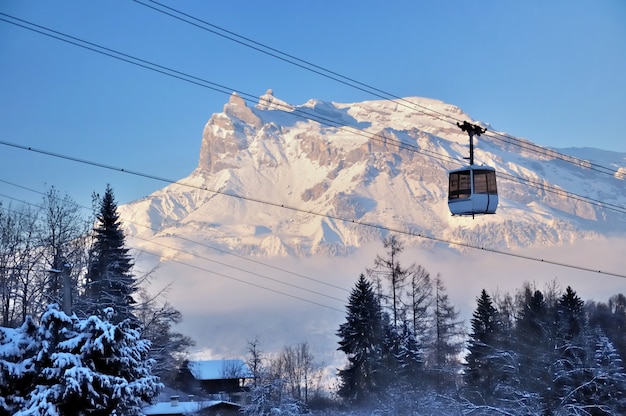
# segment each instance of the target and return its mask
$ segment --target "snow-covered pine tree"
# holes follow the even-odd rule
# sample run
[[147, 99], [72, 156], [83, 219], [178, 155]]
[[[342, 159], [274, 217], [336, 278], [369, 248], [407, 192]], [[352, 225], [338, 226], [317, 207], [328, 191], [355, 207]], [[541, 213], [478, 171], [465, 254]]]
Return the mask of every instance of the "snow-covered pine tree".
[[29, 315], [24, 322], [18, 329], [0, 327], [0, 416], [10, 416], [15, 414], [24, 404], [37, 374], [33, 361], [40, 349], [40, 345], [37, 341], [37, 326]]
[[361, 274], [349, 297], [347, 308], [346, 322], [340, 325], [337, 335], [340, 339], [338, 349], [346, 354], [348, 362], [346, 367], [337, 371], [340, 382], [338, 392], [339, 396], [353, 403], [363, 403], [373, 393], [381, 392], [384, 388], [381, 379], [383, 375], [381, 365], [384, 336], [383, 335], [383, 322], [379, 302], [370, 282], [366, 278]]
[[595, 364], [594, 366], [593, 381], [594, 385], [592, 398], [590, 396], [590, 402], [597, 405], [605, 410], [605, 414], [622, 415], [626, 414], [626, 372], [623, 362], [614, 346], [608, 338], [601, 331], [597, 331], [595, 337], [596, 341], [594, 359]]
[[[550, 388], [552, 400], [551, 408], [564, 410], [569, 413], [576, 412], [604, 413], [601, 407], [605, 405], [597, 400], [599, 383], [593, 370], [599, 366], [594, 362], [597, 335], [592, 336], [588, 333], [584, 308], [584, 303], [572, 288], [568, 286], [564, 294], [558, 299], [556, 307], [557, 334], [556, 339], [556, 350], [557, 356], [553, 365], [553, 384]], [[602, 385], [601, 389], [607, 387]]]
[[[13, 399], [12, 414], [19, 416], [46, 415], [50, 416], [109, 415], [140, 415], [142, 403], [149, 401], [157, 395], [161, 387], [156, 376], [151, 375], [152, 361], [147, 358], [150, 346], [148, 341], [140, 339], [139, 332], [131, 327], [129, 319], [117, 324], [107, 321], [114, 315], [111, 308], [104, 310], [104, 320], [94, 315], [82, 320], [75, 316], [68, 316], [55, 305], [51, 305], [41, 318], [41, 323], [36, 332], [29, 335], [37, 351], [31, 348], [29, 356], [14, 357], [16, 366], [32, 370], [25, 378], [23, 374], [12, 382], [22, 384], [22, 396], [17, 400]], [[20, 331], [22, 337], [28, 331]]]
[[396, 384], [408, 385], [413, 387], [420, 382], [420, 374], [424, 366], [423, 350], [411, 328], [409, 321], [404, 321], [398, 333], [398, 346], [395, 358], [397, 364], [397, 368], [395, 376], [397, 377]]
[[622, 359], [626, 361], [626, 297], [621, 293], [610, 297], [607, 303], [601, 302], [587, 302], [588, 310], [589, 323], [593, 327], [600, 328], [610, 341]]
[[95, 240], [91, 249], [88, 269], [86, 279], [85, 295], [83, 300], [86, 315], [99, 314], [106, 308], [112, 307], [116, 314], [112, 321], [118, 323], [130, 317], [134, 324], [137, 320], [134, 314], [136, 303], [133, 295], [137, 288], [135, 279], [131, 271], [133, 266], [132, 260], [125, 245], [125, 236], [121, 224], [112, 188], [107, 186], [105, 193], [100, 201], [95, 232]]

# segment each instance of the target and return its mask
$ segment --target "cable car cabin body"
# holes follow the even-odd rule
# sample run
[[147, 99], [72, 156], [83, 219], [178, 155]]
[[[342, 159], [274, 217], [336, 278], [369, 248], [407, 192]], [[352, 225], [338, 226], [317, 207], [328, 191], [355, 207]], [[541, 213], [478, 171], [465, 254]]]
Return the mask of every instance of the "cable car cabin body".
[[471, 215], [494, 214], [497, 208], [498, 202], [498, 198], [496, 180], [496, 172], [494, 168], [487, 166], [470, 165], [456, 170], [449, 171], [449, 184], [448, 205], [452, 215]]

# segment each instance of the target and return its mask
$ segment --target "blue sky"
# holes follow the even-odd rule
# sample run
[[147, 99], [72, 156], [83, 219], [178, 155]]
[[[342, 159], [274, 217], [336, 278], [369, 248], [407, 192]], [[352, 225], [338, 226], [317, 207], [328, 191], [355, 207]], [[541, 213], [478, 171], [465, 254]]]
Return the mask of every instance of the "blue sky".
[[[553, 148], [591, 147], [626, 153], [626, 135], [623, 125], [626, 101], [626, 4], [623, 0], [526, 2], [484, 1], [282, 1], [195, 1], [177, 2], [162, 0], [165, 4], [242, 36], [401, 97], [420, 96], [439, 99], [462, 108], [474, 118], [491, 124], [496, 129]], [[0, 21], [0, 140], [175, 180], [190, 174], [198, 161], [202, 129], [212, 113], [221, 111], [229, 96], [135, 66]], [[271, 57], [162, 14], [130, 0], [37, 2], [28, 0], [2, 0], [0, 12], [258, 97], [271, 87], [277, 97], [292, 104], [302, 104], [310, 98], [339, 102], [358, 102], [376, 97]], [[92, 191], [102, 192], [108, 182], [113, 186], [120, 203], [138, 199], [166, 184], [1, 145], [0, 194], [39, 203], [41, 196], [5, 182], [41, 191], [51, 184], [87, 206]]]

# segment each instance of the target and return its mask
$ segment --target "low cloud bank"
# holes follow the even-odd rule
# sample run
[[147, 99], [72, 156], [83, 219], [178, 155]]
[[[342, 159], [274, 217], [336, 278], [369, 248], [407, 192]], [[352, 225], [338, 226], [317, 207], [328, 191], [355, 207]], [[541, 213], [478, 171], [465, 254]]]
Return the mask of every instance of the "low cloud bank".
[[[168, 300], [183, 313], [184, 320], [177, 329], [193, 338], [198, 343], [194, 354], [208, 358], [244, 357], [248, 341], [258, 338], [262, 351], [270, 353], [279, 351], [285, 346], [308, 341], [319, 360], [327, 364], [338, 359], [336, 331], [345, 318], [345, 307], [351, 289], [359, 275], [372, 267], [377, 254], [385, 257], [386, 251], [381, 244], [371, 244], [348, 257], [316, 257], [304, 259], [285, 258], [275, 259], [253, 258], [253, 263], [227, 254], [215, 256], [215, 262], [203, 260], [188, 260], [185, 264], [173, 262], [163, 263], [154, 271], [153, 290], [169, 285]], [[605, 301], [614, 294], [626, 292], [625, 278], [580, 269], [599, 270], [610, 273], [623, 274], [626, 269], [626, 239], [613, 238], [556, 247], [544, 247], [513, 251], [511, 256], [476, 250], [460, 253], [448, 250], [408, 248], [399, 256], [403, 268], [415, 263], [425, 268], [433, 278], [438, 274], [442, 276], [451, 300], [467, 323], [475, 307], [475, 299], [483, 288], [491, 292], [512, 293], [526, 282], [534, 283], [541, 290], [554, 281], [563, 289], [570, 285], [585, 300]], [[566, 265], [571, 267], [549, 264], [548, 261]], [[144, 268], [152, 267], [145, 261]]]

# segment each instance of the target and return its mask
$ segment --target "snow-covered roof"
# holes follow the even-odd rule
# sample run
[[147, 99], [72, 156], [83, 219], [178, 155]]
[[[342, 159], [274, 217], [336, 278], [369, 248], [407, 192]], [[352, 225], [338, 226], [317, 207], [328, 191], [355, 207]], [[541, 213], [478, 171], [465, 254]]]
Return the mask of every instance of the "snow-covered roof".
[[237, 359], [232, 359], [230, 360], [214, 360], [192, 361], [188, 362], [188, 368], [196, 380], [213, 380], [228, 379], [249, 378], [253, 377], [251, 372], [243, 360]]
[[177, 402], [168, 401], [166, 402], [160, 402], [143, 408], [143, 414], [147, 416], [154, 415], [171, 415], [190, 414], [197, 411], [214, 406], [222, 402], [223, 401], [193, 401]]

